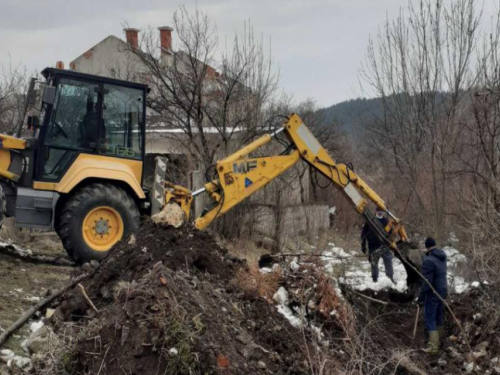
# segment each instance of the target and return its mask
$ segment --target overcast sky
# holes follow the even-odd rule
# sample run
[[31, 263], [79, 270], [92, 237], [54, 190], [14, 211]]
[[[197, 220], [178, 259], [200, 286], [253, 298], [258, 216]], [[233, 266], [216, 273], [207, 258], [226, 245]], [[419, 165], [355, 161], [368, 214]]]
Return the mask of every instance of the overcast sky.
[[[272, 53], [281, 70], [281, 88], [297, 100], [313, 98], [321, 105], [325, 106], [360, 96], [358, 72], [364, 58], [369, 37], [376, 34], [378, 27], [386, 17], [394, 18], [402, 7], [408, 3], [404, 0], [198, 0], [198, 7], [211, 16], [216, 23], [221, 38], [231, 39], [235, 31], [243, 29], [244, 20], [250, 20], [257, 33], [272, 41]], [[30, 69], [40, 70], [47, 66], [53, 66], [58, 59], [64, 61], [67, 67], [72, 60], [110, 34], [124, 38], [122, 27], [125, 21], [132, 27], [141, 28], [172, 25], [172, 13], [180, 3], [191, 9], [196, 6], [196, 1], [188, 0], [181, 2], [167, 0], [0, 0], [0, 63], [5, 64], [11, 59], [14, 63], [22, 63]], [[485, 16], [492, 14], [495, 8], [493, 1], [486, 0]]]

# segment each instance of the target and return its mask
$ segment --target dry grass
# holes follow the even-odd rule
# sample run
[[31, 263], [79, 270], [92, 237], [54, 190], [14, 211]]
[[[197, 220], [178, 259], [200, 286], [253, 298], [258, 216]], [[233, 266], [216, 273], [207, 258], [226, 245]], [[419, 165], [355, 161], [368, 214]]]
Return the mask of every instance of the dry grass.
[[318, 272], [318, 276], [317, 293], [319, 301], [319, 309], [320, 313], [327, 317], [333, 312], [348, 336], [355, 334], [356, 318], [352, 306], [343, 299], [339, 295], [333, 283], [332, 278], [324, 274]]
[[278, 289], [283, 280], [281, 268], [279, 267], [270, 273], [262, 274], [257, 266], [251, 266], [248, 270], [242, 269], [237, 271], [234, 281], [237, 286], [248, 293], [257, 295], [264, 298], [270, 302], [272, 302], [272, 298]]
[[217, 238], [217, 243], [222, 247], [227, 249], [230, 254], [240, 259], [245, 259], [250, 267], [258, 267], [258, 262], [260, 258], [263, 254], [269, 254], [270, 250], [257, 246], [255, 242], [251, 240], [247, 239], [242, 239], [228, 240], [220, 238]]

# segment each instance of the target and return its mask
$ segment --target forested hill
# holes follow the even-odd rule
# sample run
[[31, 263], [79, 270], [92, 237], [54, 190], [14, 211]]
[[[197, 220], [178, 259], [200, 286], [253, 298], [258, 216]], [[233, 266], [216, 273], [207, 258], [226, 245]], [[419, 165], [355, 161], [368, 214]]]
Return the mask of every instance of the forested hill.
[[330, 123], [334, 120], [341, 124], [344, 131], [349, 135], [355, 135], [361, 133], [363, 129], [362, 125], [373, 118], [373, 116], [380, 116], [382, 111], [381, 99], [376, 98], [374, 99], [357, 99], [345, 101], [320, 110], [324, 115], [324, 119], [326, 123]]

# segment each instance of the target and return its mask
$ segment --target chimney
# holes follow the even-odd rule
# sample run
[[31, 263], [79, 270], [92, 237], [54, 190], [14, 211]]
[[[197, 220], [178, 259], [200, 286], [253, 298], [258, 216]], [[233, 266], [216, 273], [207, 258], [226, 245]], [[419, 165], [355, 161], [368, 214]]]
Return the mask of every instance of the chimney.
[[139, 29], [131, 28], [126, 28], [124, 29], [126, 36], [126, 40], [129, 45], [134, 49], [138, 49], [138, 35]]
[[173, 28], [168, 26], [163, 26], [165, 27], [159, 27], [158, 29], [160, 32], [160, 38], [161, 50], [162, 54], [165, 53], [171, 53], [172, 49], [172, 34]]
[[59, 69], [64, 69], [64, 62], [62, 61], [57, 61], [56, 64], [56, 68]]

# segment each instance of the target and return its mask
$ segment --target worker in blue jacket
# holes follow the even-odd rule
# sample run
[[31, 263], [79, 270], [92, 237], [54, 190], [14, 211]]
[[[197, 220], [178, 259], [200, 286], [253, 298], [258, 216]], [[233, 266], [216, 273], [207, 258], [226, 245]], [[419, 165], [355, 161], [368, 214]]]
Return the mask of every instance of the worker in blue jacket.
[[440, 337], [444, 336], [444, 306], [442, 300], [446, 299], [447, 295], [447, 258], [446, 254], [443, 250], [436, 247], [436, 242], [431, 236], [425, 240], [426, 253], [422, 266], [422, 273], [423, 279], [418, 300], [419, 306], [425, 306], [425, 321], [426, 327], [429, 332], [429, 345], [423, 351], [430, 354], [438, 354], [439, 350]]

